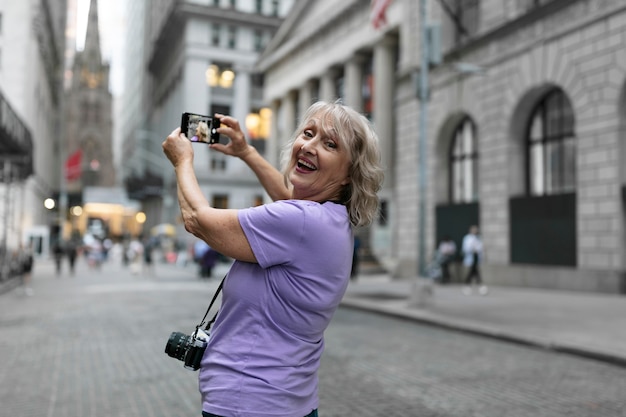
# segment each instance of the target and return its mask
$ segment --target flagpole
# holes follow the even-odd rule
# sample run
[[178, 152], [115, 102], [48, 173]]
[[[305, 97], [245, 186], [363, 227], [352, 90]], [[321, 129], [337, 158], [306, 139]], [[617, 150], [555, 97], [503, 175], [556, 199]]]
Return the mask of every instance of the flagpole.
[[427, 194], [426, 190], [428, 169], [427, 171], [427, 116], [429, 93], [428, 77], [429, 65], [429, 49], [427, 19], [426, 0], [420, 0], [419, 9], [420, 38], [421, 48], [419, 80], [419, 99], [420, 103], [419, 122], [419, 188], [418, 192], [419, 196], [419, 215], [418, 238], [418, 276], [426, 276], [426, 247], [425, 249], [426, 205]]
[[65, 154], [66, 156], [65, 146], [61, 146], [61, 161], [64, 161], [61, 165], [61, 173], [59, 193], [59, 210], [58, 208], [59, 217], [58, 221], [60, 238], [62, 238], [63, 234], [68, 202], [67, 187], [66, 178], [67, 172]]

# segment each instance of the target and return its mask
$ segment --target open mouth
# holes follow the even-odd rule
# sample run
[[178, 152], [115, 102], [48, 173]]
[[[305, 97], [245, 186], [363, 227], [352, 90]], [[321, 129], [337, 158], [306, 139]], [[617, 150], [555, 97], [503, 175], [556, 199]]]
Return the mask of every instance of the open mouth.
[[317, 170], [317, 167], [310, 162], [306, 160], [300, 159], [298, 159], [297, 163], [297, 167], [302, 170], [309, 171], [313, 171]]

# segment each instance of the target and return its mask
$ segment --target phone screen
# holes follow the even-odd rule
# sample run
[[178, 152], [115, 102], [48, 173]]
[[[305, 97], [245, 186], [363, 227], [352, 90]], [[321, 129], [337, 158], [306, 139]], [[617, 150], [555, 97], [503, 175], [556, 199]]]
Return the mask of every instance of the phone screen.
[[182, 116], [181, 125], [181, 130], [186, 136], [189, 139], [193, 142], [199, 142], [211, 144], [219, 142], [219, 134], [216, 130], [220, 125], [219, 120], [209, 116], [185, 112]]

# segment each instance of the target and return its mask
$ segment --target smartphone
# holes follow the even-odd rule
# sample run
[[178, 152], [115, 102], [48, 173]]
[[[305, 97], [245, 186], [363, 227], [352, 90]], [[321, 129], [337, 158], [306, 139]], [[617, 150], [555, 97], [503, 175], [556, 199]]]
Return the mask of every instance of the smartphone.
[[182, 113], [181, 130], [191, 142], [199, 142], [211, 144], [218, 143], [220, 142], [220, 136], [216, 129], [220, 127], [220, 120], [216, 118], [209, 116], [186, 112]]

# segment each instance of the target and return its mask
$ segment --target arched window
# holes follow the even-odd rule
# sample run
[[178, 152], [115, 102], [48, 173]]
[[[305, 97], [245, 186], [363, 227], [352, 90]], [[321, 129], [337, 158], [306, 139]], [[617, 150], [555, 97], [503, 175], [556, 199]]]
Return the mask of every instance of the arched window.
[[571, 105], [567, 97], [561, 89], [555, 89], [550, 92], [538, 103], [531, 116], [527, 139], [527, 148], [528, 174], [527, 187], [529, 195], [534, 196], [550, 195], [575, 191], [576, 151], [574, 117]]
[[450, 192], [450, 199], [453, 204], [476, 202], [478, 198], [478, 150], [475, 125], [470, 118], [465, 118], [459, 124], [455, 130], [449, 154]]

